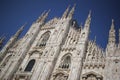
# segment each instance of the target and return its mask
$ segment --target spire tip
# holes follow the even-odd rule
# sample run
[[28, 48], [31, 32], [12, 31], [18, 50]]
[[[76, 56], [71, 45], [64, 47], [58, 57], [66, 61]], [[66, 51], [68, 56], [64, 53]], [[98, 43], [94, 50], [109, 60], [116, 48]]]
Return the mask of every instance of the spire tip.
[[112, 19], [112, 23], [114, 23], [114, 19]]

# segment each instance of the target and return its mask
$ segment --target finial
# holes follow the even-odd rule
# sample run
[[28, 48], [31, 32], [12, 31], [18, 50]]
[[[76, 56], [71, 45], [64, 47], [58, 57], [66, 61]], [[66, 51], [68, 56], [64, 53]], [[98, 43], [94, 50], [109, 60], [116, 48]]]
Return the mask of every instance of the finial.
[[42, 11], [44, 12], [39, 16], [39, 18], [43, 17], [44, 13], [45, 15], [46, 10]]
[[40, 22], [42, 18], [45, 14], [46, 10], [43, 11], [43, 12], [39, 17], [36, 22]]
[[45, 17], [48, 16], [48, 15], [51, 10], [49, 9], [44, 15]]
[[27, 22], [24, 22], [26, 23], [22, 25], [24, 26], [21, 26], [20, 30], [23, 30], [24, 28], [27, 24]]
[[91, 10], [89, 10], [88, 18], [92, 17], [91, 16]]
[[77, 7], [76, 6], [76, 3], [74, 3], [73, 8]]
[[75, 3], [72, 8], [71, 12], [74, 12], [76, 5]]
[[76, 5], [75, 3], [68, 15], [69, 18], [73, 18], [71, 17], [73, 16]]
[[114, 19], [112, 19], [112, 23], [114, 23]]
[[48, 15], [50, 11], [50, 10], [49, 8], [48, 12], [45, 13], [43, 17], [42, 17], [40, 21], [44, 22]]
[[89, 11], [88, 18], [91, 18], [92, 11], [90, 9]]
[[45, 14], [46, 10], [44, 10], [42, 14], [39, 16], [41, 17]]
[[89, 10], [89, 13], [84, 25], [85, 28], [89, 29], [91, 21], [91, 10]]
[[112, 21], [111, 25], [111, 29], [109, 30], [109, 34], [108, 43], [111, 44], [112, 43], [113, 44], [114, 43], [115, 45], [116, 41], [115, 34], [114, 24], [114, 20], [112, 18], [112, 20], [111, 23]]
[[70, 3], [67, 8], [68, 10], [70, 7]]
[[67, 17], [70, 6], [69, 4], [67, 8], [65, 11], [62, 16], [62, 18], [66, 18]]
[[96, 42], [96, 37], [95, 35], [94, 42]]
[[112, 19], [111, 30], [114, 30], [114, 19]]
[[18, 38], [21, 33], [26, 25], [28, 23], [26, 23], [22, 26], [21, 26], [14, 36], [16, 38]]
[[46, 18], [51, 10], [49, 9], [45, 15], [44, 14], [44, 18]]
[[47, 13], [48, 15], [51, 10], [50, 8]]

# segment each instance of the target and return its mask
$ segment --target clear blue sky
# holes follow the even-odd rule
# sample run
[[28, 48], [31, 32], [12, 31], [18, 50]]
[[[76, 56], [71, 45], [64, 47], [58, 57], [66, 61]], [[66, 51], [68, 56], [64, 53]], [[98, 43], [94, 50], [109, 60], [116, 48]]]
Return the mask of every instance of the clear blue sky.
[[90, 35], [89, 40], [94, 40], [95, 35], [97, 39], [96, 40], [97, 44], [104, 48], [105, 48], [108, 40], [108, 35], [111, 24], [111, 19], [113, 18], [115, 22], [115, 28], [117, 32], [117, 39], [118, 37], [118, 30], [120, 27], [120, 0], [0, 0], [0, 37], [3, 33], [4, 34], [7, 36], [7, 41], [23, 24], [27, 22], [28, 23], [22, 35], [24, 35], [29, 28], [31, 24], [35, 21], [44, 10], [48, 10], [51, 9], [51, 11], [49, 15], [48, 20], [55, 17], [61, 17], [61, 16], [67, 7], [69, 5], [73, 6], [74, 3], [76, 3], [76, 7], [74, 15], [74, 20], [75, 18], [78, 22], [78, 24], [83, 23], [84, 25], [84, 22], [88, 14], [89, 10], [93, 11], [92, 12], [91, 32]]

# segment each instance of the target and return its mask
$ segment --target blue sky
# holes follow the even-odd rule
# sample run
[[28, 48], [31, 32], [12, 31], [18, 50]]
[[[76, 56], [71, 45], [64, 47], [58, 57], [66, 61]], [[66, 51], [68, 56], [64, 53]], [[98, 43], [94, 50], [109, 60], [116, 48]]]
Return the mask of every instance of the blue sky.
[[[73, 6], [75, 2], [76, 6], [75, 12], [73, 18], [77, 20], [77, 21], [80, 26], [81, 22], [83, 25], [90, 9], [92, 12], [91, 30], [90, 36], [89, 39], [93, 41], [96, 35], [96, 40], [97, 44], [104, 48], [105, 48], [108, 40], [108, 35], [111, 24], [111, 19], [114, 19], [117, 38], [118, 39], [118, 30], [120, 27], [120, 0], [0, 0], [0, 35], [1, 37], [3, 33], [4, 34], [8, 37], [6, 37], [7, 40], [23, 25], [27, 22], [27, 24], [23, 33], [21, 34], [23, 35], [25, 34], [28, 29], [29, 29], [31, 24], [39, 17], [44, 10], [48, 10], [51, 9], [51, 11], [49, 15], [47, 20], [49, 20], [55, 17], [61, 17], [63, 13], [67, 7], [69, 5]], [[116, 41], [118, 42], [118, 40]]]

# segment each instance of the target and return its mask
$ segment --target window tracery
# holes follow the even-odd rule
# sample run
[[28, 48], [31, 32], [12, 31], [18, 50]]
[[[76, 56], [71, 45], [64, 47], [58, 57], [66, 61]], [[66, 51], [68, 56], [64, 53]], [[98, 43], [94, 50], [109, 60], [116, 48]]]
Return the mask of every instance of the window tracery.
[[45, 47], [48, 40], [50, 36], [50, 32], [48, 31], [49, 32], [45, 32], [41, 37], [37, 45], [38, 46], [42, 48], [44, 48]]
[[71, 64], [71, 56], [69, 55], [65, 55], [67, 56], [64, 56], [59, 67], [60, 68], [65, 69], [69, 69]]
[[103, 80], [102, 76], [97, 74], [93, 74], [92, 72], [85, 74], [82, 76], [82, 80]]

